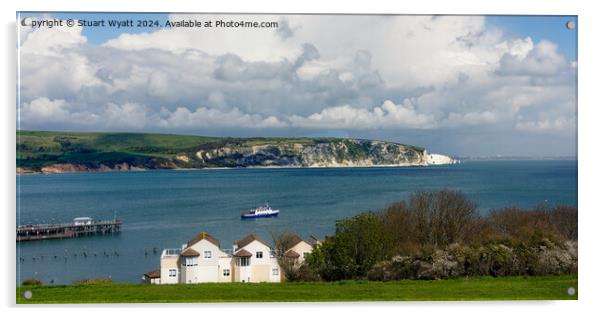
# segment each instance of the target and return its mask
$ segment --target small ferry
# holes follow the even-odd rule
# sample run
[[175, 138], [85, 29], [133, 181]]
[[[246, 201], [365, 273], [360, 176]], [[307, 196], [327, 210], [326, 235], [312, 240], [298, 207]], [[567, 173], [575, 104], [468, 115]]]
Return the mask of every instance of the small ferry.
[[266, 203], [265, 206], [258, 207], [247, 211], [243, 211], [241, 214], [241, 219], [259, 218], [266, 217], [273, 217], [278, 216], [279, 212], [279, 210], [275, 210], [270, 207], [268, 203]]

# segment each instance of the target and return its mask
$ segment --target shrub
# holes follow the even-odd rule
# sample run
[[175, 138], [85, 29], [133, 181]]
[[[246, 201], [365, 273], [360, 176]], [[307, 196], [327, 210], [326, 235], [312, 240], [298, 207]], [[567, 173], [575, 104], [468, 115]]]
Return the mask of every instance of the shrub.
[[493, 210], [485, 217], [478, 216], [476, 205], [459, 191], [442, 190], [437, 192], [416, 192], [407, 201], [402, 201], [392, 204], [379, 213], [366, 212], [337, 222], [335, 235], [326, 238], [325, 242], [312, 253], [308, 262], [308, 271], [318, 274], [326, 281], [366, 277], [371, 280], [434, 279], [462, 276], [495, 276], [564, 274], [577, 272], [577, 208], [562, 206], [551, 208], [540, 206], [530, 210], [512, 207]]
[[390, 258], [392, 251], [392, 243], [385, 231], [383, 223], [377, 215], [371, 212], [365, 212], [351, 218], [337, 221], [335, 235], [326, 238], [322, 245], [314, 249], [308, 264], [324, 279], [330, 281], [335, 280], [359, 278], [365, 277], [369, 269], [377, 262]]
[[35, 279], [25, 279], [27, 280], [23, 280], [22, 283], [23, 286], [41, 286], [43, 285], [42, 281]]

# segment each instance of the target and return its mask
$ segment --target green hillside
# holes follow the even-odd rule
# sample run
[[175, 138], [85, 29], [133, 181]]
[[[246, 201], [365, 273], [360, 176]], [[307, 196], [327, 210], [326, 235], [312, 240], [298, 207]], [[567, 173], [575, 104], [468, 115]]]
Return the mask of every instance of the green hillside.
[[[210, 167], [242, 167], [256, 165], [269, 165], [274, 161], [274, 165], [297, 164], [309, 157], [298, 149], [313, 145], [322, 159], [327, 160], [332, 157], [337, 161], [372, 158], [379, 160], [381, 154], [392, 156], [384, 159], [396, 159], [393, 155], [407, 155], [411, 159], [418, 159], [423, 149], [418, 147], [384, 142], [379, 142], [380, 147], [383, 143], [391, 148], [388, 152], [374, 146], [373, 141], [330, 138], [246, 138], [214, 137], [183, 135], [139, 133], [93, 133], [71, 132], [17, 131], [16, 166], [27, 171], [39, 171], [44, 167], [59, 164], [69, 164], [92, 170], [99, 170], [103, 167], [112, 168], [120, 164], [126, 164], [130, 167], [145, 169], [199, 168]], [[213, 158], [201, 159], [195, 156], [198, 151], [211, 152]], [[259, 154], [253, 151], [254, 146], [267, 146], [272, 146]], [[230, 154], [218, 157], [214, 156], [224, 149]], [[319, 144], [328, 145], [326, 149]]]
[[17, 166], [37, 170], [43, 166], [58, 163], [85, 163], [110, 164], [126, 162], [135, 162], [142, 163], [147, 162], [154, 158], [169, 158], [179, 153], [192, 151], [207, 143], [219, 141], [220, 138], [197, 136], [158, 134], [112, 133], [85, 133], [63, 132], [17, 131]]

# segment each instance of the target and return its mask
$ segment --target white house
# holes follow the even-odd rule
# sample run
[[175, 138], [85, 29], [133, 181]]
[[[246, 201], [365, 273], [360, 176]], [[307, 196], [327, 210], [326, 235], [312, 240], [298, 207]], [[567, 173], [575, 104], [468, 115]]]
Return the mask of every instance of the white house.
[[[211, 282], [280, 282], [282, 278], [282, 272], [277, 259], [269, 245], [253, 233], [235, 242], [231, 251], [221, 249], [219, 241], [207, 233], [203, 231], [178, 249], [166, 249], [161, 253], [160, 268], [144, 274], [143, 279], [146, 283], [158, 284], [194, 283]], [[297, 249], [303, 252], [304, 246], [300, 245]]]
[[180, 254], [179, 263], [180, 270], [179, 283], [223, 282], [227, 282], [230, 280], [224, 280], [219, 277], [224, 267], [220, 267], [220, 261], [228, 266], [224, 268], [230, 268], [230, 259], [229, 255], [220, 249], [219, 241], [207, 233], [203, 232], [189, 241], [183, 248]]
[[234, 282], [281, 282], [281, 270], [277, 260], [272, 250], [267, 243], [259, 238], [255, 235], [251, 234], [240, 240], [236, 241], [233, 247]]
[[312, 241], [310, 242], [303, 240], [300, 236], [294, 235], [289, 245], [288, 250], [284, 253], [284, 257], [292, 261], [295, 266], [299, 266], [303, 264], [308, 255], [313, 251], [313, 245], [320, 243], [316, 238], [312, 236]]

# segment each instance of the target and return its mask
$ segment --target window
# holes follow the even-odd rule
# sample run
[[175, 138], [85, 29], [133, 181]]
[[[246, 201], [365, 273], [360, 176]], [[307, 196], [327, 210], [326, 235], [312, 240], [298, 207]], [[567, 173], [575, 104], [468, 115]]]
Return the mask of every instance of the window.
[[198, 265], [197, 258], [195, 257], [186, 257], [185, 260], [185, 266], [196, 266]]
[[223, 269], [223, 276], [230, 276], [230, 269]]
[[239, 266], [249, 266], [250, 262], [250, 258], [246, 257], [240, 257], [237, 263], [238, 263]]
[[204, 258], [208, 259], [212, 257], [212, 255], [211, 251], [204, 251]]
[[175, 269], [169, 269], [169, 277], [176, 277], [177, 274], [177, 270]]
[[303, 252], [303, 258], [306, 259], [309, 254], [308, 252]]
[[256, 254], [256, 258], [263, 258], [263, 252], [261, 251], [257, 251]]
[[277, 268], [273, 268], [272, 270], [272, 274], [274, 275], [278, 275], [279, 273], [279, 269]]

